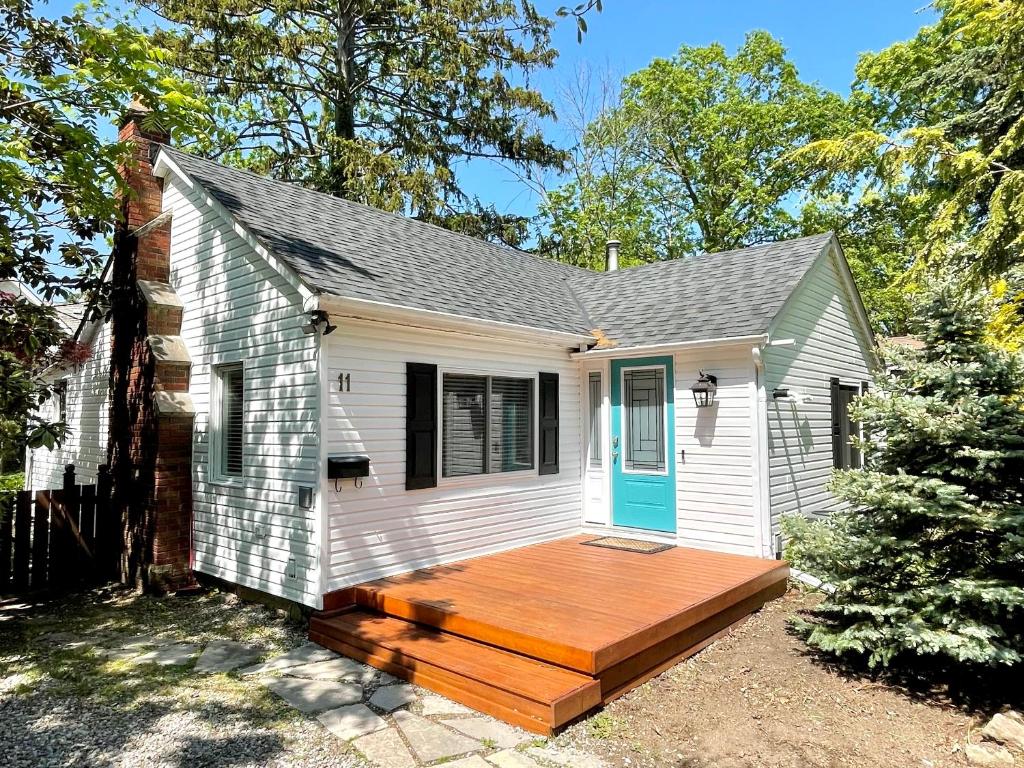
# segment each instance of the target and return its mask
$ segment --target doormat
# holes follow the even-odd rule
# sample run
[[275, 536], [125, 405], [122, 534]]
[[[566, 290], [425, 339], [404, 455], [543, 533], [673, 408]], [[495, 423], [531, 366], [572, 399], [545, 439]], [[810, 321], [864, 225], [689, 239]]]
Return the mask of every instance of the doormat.
[[661, 552], [673, 548], [673, 545], [618, 537], [601, 537], [581, 543], [585, 545], [639, 553], [650, 554]]

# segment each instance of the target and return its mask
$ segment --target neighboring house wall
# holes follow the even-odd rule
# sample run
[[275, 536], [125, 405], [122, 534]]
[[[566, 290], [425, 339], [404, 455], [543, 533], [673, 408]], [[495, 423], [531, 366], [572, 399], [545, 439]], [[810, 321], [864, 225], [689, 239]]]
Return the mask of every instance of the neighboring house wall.
[[[755, 459], [752, 434], [752, 402], [753, 360], [750, 346], [721, 346], [682, 351], [675, 354], [676, 473], [677, 483], [677, 537], [679, 545], [750, 555], [756, 550], [756, 530], [753, 470]], [[715, 404], [707, 408], [696, 408], [690, 387], [697, 379], [701, 369], [717, 376], [718, 389]]]
[[[845, 289], [834, 250], [814, 265], [773, 325], [772, 338], [778, 343], [764, 350], [767, 404], [772, 536], [778, 532], [780, 516], [789, 513], [816, 515], [832, 511], [838, 503], [827, 489], [833, 465], [829, 379], [837, 376], [842, 384], [857, 385], [870, 379], [871, 340], [857, 319], [855, 299]], [[791, 398], [772, 400], [773, 388], [789, 388]], [[795, 340], [792, 345], [778, 344], [789, 339]]]
[[[317, 336], [303, 334], [300, 327], [308, 321], [299, 291], [269, 265], [207, 200], [205, 194], [169, 173], [165, 184], [164, 210], [173, 211], [171, 231], [171, 283], [185, 306], [181, 333], [192, 359], [189, 391], [196, 409], [193, 446], [194, 512], [194, 567], [197, 571], [313, 606], [319, 600], [318, 524], [316, 505], [306, 510], [297, 505], [299, 485], [316, 488], [318, 479], [318, 409]], [[244, 364], [244, 478], [218, 483], [211, 474], [210, 441], [211, 371], [214, 365], [235, 362]]]
[[[370, 456], [370, 475], [359, 489], [347, 479], [336, 492], [332, 481], [324, 480], [327, 502], [326, 592], [374, 578], [578, 533], [581, 526], [580, 419], [578, 367], [563, 348], [530, 344], [335, 317], [339, 329], [324, 339], [328, 356], [326, 421], [326, 453], [358, 453]], [[513, 477], [496, 474], [448, 480], [439, 476], [437, 488], [405, 490], [406, 362], [430, 363], [468, 373], [525, 376], [546, 372], [559, 373], [559, 473]], [[350, 390], [340, 393], [337, 381], [340, 373], [350, 377]]]
[[[52, 450], [41, 448], [29, 451], [25, 485], [28, 489], [46, 489], [62, 487], [64, 469], [67, 464], [75, 464], [77, 482], [87, 484], [95, 482], [98, 467], [107, 462], [109, 405], [110, 355], [110, 322], [99, 322], [89, 343], [92, 349], [90, 358], [77, 367], [56, 373], [53, 380], [67, 380], [66, 410], [70, 433], [61, 446]], [[54, 421], [59, 419], [57, 397], [53, 396], [43, 405], [38, 414], [43, 419]]]

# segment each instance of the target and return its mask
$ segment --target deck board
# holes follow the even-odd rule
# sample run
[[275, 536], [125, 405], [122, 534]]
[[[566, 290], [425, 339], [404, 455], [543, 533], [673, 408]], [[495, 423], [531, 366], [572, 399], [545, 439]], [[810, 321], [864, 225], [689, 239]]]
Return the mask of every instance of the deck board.
[[577, 536], [412, 572], [349, 587], [325, 596], [325, 605], [344, 609], [315, 614], [310, 625], [311, 639], [503, 719], [541, 733], [554, 731], [603, 702], [609, 701], [696, 651], [786, 589], [789, 568], [784, 562], [680, 548], [649, 554], [582, 546], [591, 536]]
[[648, 645], [677, 633], [728, 605], [742, 600], [772, 582], [784, 580], [789, 571], [784, 563], [679, 547], [648, 555], [581, 545], [592, 537], [578, 536], [427, 569], [362, 584], [357, 589], [359, 603], [491, 643], [501, 634], [519, 640], [509, 648], [588, 673], [597, 673]]

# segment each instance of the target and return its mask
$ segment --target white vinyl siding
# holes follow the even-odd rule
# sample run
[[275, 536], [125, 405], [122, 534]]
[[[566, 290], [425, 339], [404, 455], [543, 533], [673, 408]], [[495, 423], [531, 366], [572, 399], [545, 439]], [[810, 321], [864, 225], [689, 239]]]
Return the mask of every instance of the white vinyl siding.
[[[110, 343], [110, 323], [97, 321], [99, 327], [93, 327], [94, 336], [90, 339], [91, 357], [79, 366], [57, 373], [55, 378], [66, 381], [66, 414], [70, 432], [63, 444], [52, 451], [46, 448], [29, 451], [25, 486], [32, 489], [44, 489], [62, 487], [64, 469], [67, 464], [75, 464], [77, 482], [86, 484], [95, 482], [98, 467], [107, 461], [109, 409]], [[56, 421], [59, 417], [57, 398], [52, 396], [40, 409], [40, 417]]]
[[[330, 386], [325, 422], [327, 454], [360, 453], [370, 457], [370, 475], [359, 489], [348, 483], [327, 487], [329, 552], [325, 554], [328, 592], [374, 578], [579, 533], [581, 524], [580, 387], [578, 369], [564, 348], [503, 341], [479, 336], [425, 330], [373, 321], [337, 318], [339, 329], [326, 338]], [[406, 362], [437, 364], [441, 377], [445, 372], [535, 381], [539, 371], [559, 373], [560, 472], [539, 476], [534, 457], [532, 470], [461, 477], [440, 477], [436, 488], [405, 490]], [[350, 390], [339, 392], [337, 381], [340, 373], [350, 374]], [[438, 408], [439, 429], [443, 429], [442, 408]], [[531, 422], [537, 418], [534, 402]]]
[[[780, 344], [765, 349], [770, 494], [772, 535], [777, 534], [780, 516], [789, 512], [810, 515], [825, 514], [836, 507], [837, 502], [827, 489], [833, 468], [831, 421], [830, 378], [839, 377], [840, 384], [859, 388], [861, 382], [870, 380], [869, 364], [871, 341], [857, 321], [852, 297], [845, 291], [834, 255], [830, 253], [812, 268], [774, 325], [772, 335]], [[771, 393], [778, 388], [788, 389], [791, 397], [775, 400]], [[793, 344], [781, 343], [793, 339]]]
[[[753, 401], [751, 394], [754, 371], [751, 345], [735, 345], [682, 351], [675, 355], [675, 401], [677, 506], [677, 539], [679, 545], [747, 555], [756, 554], [756, 536], [754, 480], [755, 455], [752, 431]], [[698, 378], [702, 369], [717, 376], [718, 386], [714, 406], [697, 409], [690, 387]]]
[[[191, 188], [171, 173], [165, 183], [164, 210], [173, 211], [171, 242], [171, 283], [185, 306], [181, 334], [192, 358], [190, 393], [196, 409], [193, 448], [194, 567], [197, 571], [314, 607], [320, 598], [318, 560], [318, 512], [298, 506], [298, 486], [317, 488], [319, 466], [317, 336], [302, 333], [301, 326], [309, 321], [299, 290], [266, 262], [217, 210], [209, 205], [200, 187]], [[242, 475], [222, 478], [213, 470], [215, 457], [211, 456], [211, 403], [215, 393], [214, 365], [241, 364], [244, 368]]]

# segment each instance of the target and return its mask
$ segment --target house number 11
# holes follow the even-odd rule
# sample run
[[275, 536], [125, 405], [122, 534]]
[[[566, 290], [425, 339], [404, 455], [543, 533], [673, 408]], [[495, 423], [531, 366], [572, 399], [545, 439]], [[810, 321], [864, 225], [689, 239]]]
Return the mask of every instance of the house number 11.
[[350, 392], [350, 374], [344, 372], [339, 374], [338, 380], [340, 392]]

